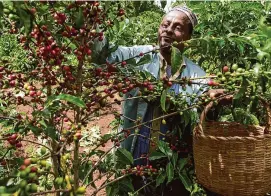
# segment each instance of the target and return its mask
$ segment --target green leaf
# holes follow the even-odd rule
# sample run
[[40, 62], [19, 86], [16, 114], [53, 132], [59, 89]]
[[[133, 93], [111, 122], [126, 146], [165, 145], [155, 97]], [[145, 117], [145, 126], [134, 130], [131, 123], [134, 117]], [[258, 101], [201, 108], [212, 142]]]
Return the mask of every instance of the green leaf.
[[117, 158], [116, 167], [119, 168], [123, 168], [127, 165], [129, 165], [133, 164], [133, 158], [131, 153], [125, 149], [123, 148], [118, 148], [116, 152], [115, 153], [115, 154]]
[[47, 125], [45, 121], [44, 120], [40, 120], [39, 123], [40, 124], [45, 127], [47, 127]]
[[29, 128], [34, 134], [35, 135], [37, 136], [38, 135], [42, 132], [42, 129], [39, 128], [32, 125], [28, 125], [27, 128]]
[[134, 188], [132, 184], [132, 178], [128, 176], [125, 178], [115, 182], [112, 184], [106, 187], [106, 195], [109, 196], [124, 195], [128, 195], [125, 193], [129, 192], [133, 192], [134, 190]]
[[186, 172], [181, 172], [180, 174], [179, 172], [179, 177], [186, 189], [187, 190], [190, 192], [192, 191], [193, 184], [188, 176], [187, 176]]
[[24, 26], [25, 34], [29, 34], [31, 32], [33, 24], [32, 25], [33, 21], [33, 17], [32, 19], [31, 14], [27, 13], [28, 12], [21, 7], [22, 6], [21, 2], [14, 2], [14, 5], [16, 9], [16, 13], [19, 15], [20, 21]]
[[151, 154], [149, 158], [150, 162], [151, 161], [163, 158], [168, 157], [164, 154], [156, 151], [152, 153]]
[[137, 62], [137, 66], [143, 65], [149, 63], [151, 59], [151, 58], [150, 54], [147, 54], [145, 55], [141, 58], [140, 59], [138, 63]]
[[[3, 189], [5, 188], [3, 187], [1, 186], [5, 186], [6, 188], [6, 186], [8, 182], [12, 177], [10, 176], [4, 176], [6, 177], [2, 177], [0, 180], [0, 187], [1, 185], [0, 189], [4, 188]], [[2, 194], [0, 190], [1, 196]]]
[[266, 52], [262, 51], [258, 49], [257, 48], [258, 54], [257, 55], [257, 59], [261, 61], [261, 59], [262, 61], [265, 56], [269, 58], [270, 58], [270, 54]]
[[174, 75], [177, 71], [178, 69], [182, 64], [183, 59], [182, 54], [178, 48], [174, 47], [172, 47], [171, 50], [171, 59], [172, 75]]
[[187, 163], [187, 158], [181, 158], [178, 162], [178, 170], [181, 172], [184, 168], [184, 167]]
[[267, 87], [268, 79], [265, 75], [261, 75], [259, 79], [259, 82], [263, 92], [264, 94], [267, 90]]
[[77, 30], [78, 29], [80, 29], [84, 22], [84, 18], [81, 6], [79, 9], [78, 15], [77, 13], [77, 18], [75, 22]]
[[241, 108], [234, 108], [233, 112], [234, 112], [235, 119], [233, 119], [237, 122], [242, 123], [240, 124], [253, 125], [259, 125], [259, 121], [256, 116], [245, 110]]
[[126, 60], [126, 63], [130, 65], [137, 66], [136, 60], [133, 58], [132, 59]]
[[239, 46], [238, 44], [238, 48], [241, 54], [245, 53], [244, 52], [244, 46], [240, 44]]
[[54, 126], [52, 126], [48, 125], [45, 130], [42, 131], [46, 134], [44, 135], [46, 135], [53, 139], [57, 139], [57, 132]]
[[157, 187], [165, 181], [166, 177], [166, 176], [165, 172], [162, 172], [157, 176], [156, 181], [156, 187]]
[[132, 180], [130, 176], [127, 176], [127, 177], [123, 179], [119, 182], [120, 190], [126, 192], [133, 192], [134, 190], [133, 183], [132, 185]]
[[185, 127], [189, 124], [191, 116], [191, 112], [188, 110], [186, 111], [184, 111], [183, 114], [184, 123], [185, 125], [184, 124]]
[[161, 107], [163, 111], [166, 111], [166, 101], [167, 89], [164, 89], [161, 96], [160, 101]]
[[106, 134], [102, 136], [101, 139], [103, 141], [108, 141], [110, 139], [112, 135], [110, 134]]
[[177, 159], [178, 161], [178, 156], [177, 152], [173, 152], [171, 160], [173, 164], [174, 169], [176, 167]]
[[171, 162], [169, 162], [166, 167], [167, 178], [168, 178], [167, 184], [171, 182], [173, 180], [174, 176], [174, 170], [173, 166]]
[[[0, 17], [2, 17], [3, 15], [3, 11], [4, 7], [2, 2], [0, 2]], [[1, 19], [2, 18], [0, 18], [0, 19]]]
[[106, 186], [106, 195], [109, 196], [116, 196], [118, 192], [118, 186], [112, 185], [108, 185], [110, 186]]
[[118, 49], [118, 45], [115, 44], [113, 47], [109, 48], [109, 54], [113, 53], [114, 52]]
[[154, 77], [152, 76], [151, 73], [144, 71], [139, 71], [139, 73], [142, 78], [143, 79], [145, 80], [146, 79]]
[[54, 102], [56, 100], [57, 96], [55, 95], [50, 95], [52, 96], [48, 96], [46, 102], [45, 100], [45, 105], [46, 107], [52, 104], [52, 102]]
[[261, 64], [257, 63], [253, 66], [253, 73], [256, 74], [254, 75], [258, 77], [259, 76], [259, 72], [261, 68]]
[[241, 87], [237, 94], [234, 96], [234, 100], [237, 100], [241, 98], [245, 95], [245, 93], [247, 90], [248, 85], [248, 81], [245, 79], [243, 79]]
[[[86, 163], [82, 165], [82, 164], [80, 165], [79, 170], [79, 177], [82, 181], [84, 179], [86, 172], [88, 172], [92, 167], [92, 165], [87, 162], [84, 162]], [[93, 181], [93, 172], [91, 172], [89, 176], [88, 174], [88, 177], [85, 182], [85, 184], [89, 184], [88, 183]], [[92, 185], [95, 189], [96, 188], [95, 183], [91, 183], [91, 187]]]
[[114, 27], [116, 27], [116, 31], [119, 32], [120, 30], [120, 24], [118, 20], [114, 20]]
[[57, 132], [54, 126], [48, 125], [46, 121], [42, 120], [38, 122], [43, 126], [43, 128], [39, 128], [35, 126], [32, 125], [28, 125], [27, 128], [31, 130], [35, 135], [40, 135], [38, 134], [43, 133], [47, 136], [48, 136], [53, 139], [57, 139]]
[[172, 151], [169, 146], [169, 144], [163, 141], [159, 141], [158, 143], [158, 147], [160, 151], [169, 157], [173, 156], [172, 155]]
[[36, 117], [38, 116], [41, 116], [46, 119], [49, 119], [51, 117], [51, 113], [50, 110], [49, 110], [46, 108], [41, 111], [34, 111], [33, 110], [32, 115]]
[[61, 94], [57, 96], [56, 99], [61, 100], [63, 100], [71, 103], [79, 107], [83, 108], [87, 107], [86, 106], [84, 102], [81, 98], [71, 95], [67, 94]]

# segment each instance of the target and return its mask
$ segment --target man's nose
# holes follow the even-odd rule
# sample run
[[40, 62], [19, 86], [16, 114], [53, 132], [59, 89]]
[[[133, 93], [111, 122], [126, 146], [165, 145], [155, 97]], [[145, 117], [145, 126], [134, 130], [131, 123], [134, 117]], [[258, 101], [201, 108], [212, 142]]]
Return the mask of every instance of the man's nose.
[[166, 32], [169, 33], [173, 33], [173, 25], [169, 25], [166, 29]]

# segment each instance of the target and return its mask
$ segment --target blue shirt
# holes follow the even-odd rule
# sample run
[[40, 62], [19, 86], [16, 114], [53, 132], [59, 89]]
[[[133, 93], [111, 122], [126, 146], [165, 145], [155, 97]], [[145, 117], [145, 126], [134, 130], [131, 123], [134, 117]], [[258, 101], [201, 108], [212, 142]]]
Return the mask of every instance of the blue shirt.
[[[131, 119], [135, 120], [139, 117], [144, 121], [148, 121], [152, 117], [152, 113], [150, 109], [148, 109], [148, 104], [141, 99], [132, 99], [125, 101], [122, 107], [122, 111], [123, 115]], [[154, 50], [154, 47], [151, 45], [142, 45], [140, 46], [126, 47], [120, 46], [115, 52], [111, 53], [107, 60], [111, 63], [124, 61], [130, 58], [137, 56], [142, 52], [145, 53]], [[183, 56], [183, 61], [186, 66], [180, 74], [178, 78], [184, 77], [191, 78], [201, 77], [206, 75], [204, 70], [187, 58]], [[150, 73], [157, 79], [159, 79], [160, 59], [160, 53], [149, 53], [151, 56], [151, 61], [141, 66], [140, 69], [146, 71]], [[178, 84], [173, 84], [170, 90], [174, 90], [176, 94], [183, 93], [194, 94], [199, 95], [206, 90], [207, 87], [199, 84], [192, 84], [191, 86], [187, 86], [185, 90]], [[128, 137], [121, 145], [132, 153], [137, 152], [138, 145], [134, 137]], [[128, 128], [134, 126], [134, 122], [126, 118], [122, 118], [124, 122], [120, 130]], [[137, 96], [139, 89], [134, 89], [126, 94], [126, 97], [132, 97]], [[194, 82], [203, 83], [208, 83], [203, 79], [201, 80], [194, 80]], [[135, 57], [136, 61], [139, 61], [141, 57]], [[143, 152], [147, 150], [145, 145]], [[190, 103], [189, 98], [186, 102]], [[129, 130], [133, 133], [134, 130]], [[136, 155], [135, 158], [136, 158], [140, 155]]]

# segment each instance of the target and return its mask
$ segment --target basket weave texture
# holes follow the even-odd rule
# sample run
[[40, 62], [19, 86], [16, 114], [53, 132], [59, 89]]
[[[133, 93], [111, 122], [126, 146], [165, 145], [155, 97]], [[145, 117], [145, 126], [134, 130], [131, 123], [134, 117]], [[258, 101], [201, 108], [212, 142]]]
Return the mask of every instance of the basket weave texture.
[[[202, 113], [201, 121], [194, 131], [193, 145], [195, 169], [198, 182], [211, 191], [221, 195], [238, 196], [262, 196], [271, 190], [271, 134], [267, 134], [263, 127], [257, 126], [247, 126], [236, 123], [218, 122], [203, 122], [202, 119], [206, 116]], [[207, 113], [208, 109], [204, 111]]]

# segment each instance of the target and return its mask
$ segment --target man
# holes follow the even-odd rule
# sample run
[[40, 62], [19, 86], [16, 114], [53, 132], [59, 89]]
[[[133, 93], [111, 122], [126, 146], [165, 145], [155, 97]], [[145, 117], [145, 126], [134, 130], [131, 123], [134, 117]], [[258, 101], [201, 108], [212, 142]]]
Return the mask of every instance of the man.
[[[190, 39], [195, 25], [197, 24], [197, 19], [194, 13], [186, 7], [175, 7], [165, 15], [158, 30], [158, 39], [160, 48], [160, 53], [155, 53], [151, 54], [151, 62], [142, 66], [141, 69], [150, 72], [155, 78], [159, 79], [166, 77], [170, 80], [172, 80], [183, 77], [190, 77], [192, 78], [204, 76], [205, 72], [197, 65], [188, 59], [184, 57], [182, 65], [176, 72], [172, 74], [171, 69], [171, 44], [175, 41], [180, 43], [176, 46], [181, 52], [185, 48], [182, 42]], [[143, 121], [147, 121], [153, 118], [153, 109], [146, 103], [142, 100], [138, 99], [133, 99], [125, 102], [123, 109], [123, 115], [127, 117], [123, 119], [124, 121], [123, 129], [125, 129], [133, 126], [135, 124], [130, 119], [136, 120], [139, 116]], [[120, 62], [135, 56], [137, 56], [141, 53], [152, 51], [154, 47], [150, 45], [146, 45], [142, 46], [124, 47], [121, 46], [107, 58], [109, 62]], [[134, 158], [139, 158], [143, 154], [148, 152], [149, 146], [149, 142], [142, 138], [137, 138], [136, 142], [134, 138], [130, 137], [121, 145], [134, 154]], [[200, 90], [200, 85], [187, 86], [185, 92], [190, 94], [194, 93], [198, 95], [207, 89]], [[171, 88], [178, 94], [184, 92], [179, 84], [173, 84]], [[143, 126], [143, 130], [139, 132], [146, 136], [149, 134], [150, 130]], [[129, 96], [137, 96], [138, 90], [138, 89], [129, 92]], [[141, 148], [138, 146], [141, 145]]]
[[[157, 80], [166, 77], [170, 80], [174, 80], [183, 77], [187, 77], [192, 78], [205, 76], [205, 72], [197, 65], [183, 56], [183, 64], [173, 74], [171, 67], [171, 46], [175, 41], [179, 43], [176, 47], [181, 51], [183, 51], [184, 47], [183, 41], [190, 40], [194, 27], [197, 23], [197, 19], [194, 13], [186, 7], [182, 6], [178, 6], [169, 11], [163, 18], [158, 31], [158, 38], [160, 49], [160, 53], [151, 53], [151, 62], [142, 66], [141, 69], [151, 73]], [[128, 137], [121, 145], [133, 154], [135, 160], [135, 165], [142, 165], [149, 164], [148, 160], [144, 159], [139, 159], [144, 155], [150, 153], [152, 146], [147, 138], [153, 137], [160, 138], [159, 132], [165, 133], [169, 128], [169, 126], [162, 123], [158, 120], [141, 127], [139, 131], [140, 134], [146, 136], [146, 137]], [[134, 121], [139, 117], [145, 122], [151, 120], [160, 115], [161, 117], [161, 109], [152, 104], [148, 104], [141, 99], [133, 99], [125, 101], [122, 110], [123, 110], [124, 122], [122, 129], [126, 129], [134, 126]], [[107, 60], [111, 63], [124, 61], [127, 59], [137, 56], [141, 53], [145, 53], [154, 50], [153, 46], [149, 45], [144, 46], [124, 47], [118, 47], [118, 49], [109, 56]], [[199, 95], [207, 90], [205, 85], [197, 85], [187, 86], [185, 91], [179, 84], [173, 84], [171, 88], [176, 94], [183, 93], [195, 94]], [[161, 191], [165, 194], [175, 195], [172, 187], [179, 187], [175, 191], [177, 190], [176, 195], [188, 195], [188, 193], [180, 182], [176, 183], [167, 190]], [[127, 96], [137, 96], [138, 88], [129, 92]], [[187, 134], [191, 142], [191, 128]], [[173, 128], [177, 121], [173, 122]], [[159, 130], [155, 132], [154, 130]]]

